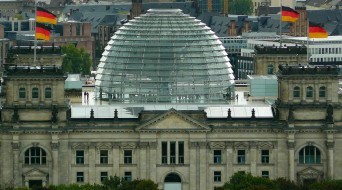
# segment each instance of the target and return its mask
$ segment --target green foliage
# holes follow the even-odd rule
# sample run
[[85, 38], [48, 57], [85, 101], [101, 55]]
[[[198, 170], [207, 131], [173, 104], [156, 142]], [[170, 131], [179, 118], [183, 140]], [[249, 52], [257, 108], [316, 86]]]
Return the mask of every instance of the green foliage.
[[293, 182], [294, 181], [289, 180], [285, 178], [278, 178], [272, 181], [276, 184], [277, 187], [277, 190], [290, 190], [288, 189], [295, 190], [301, 190], [301, 187]]
[[252, 0], [230, 0], [228, 3], [228, 10], [229, 14], [244, 15], [251, 15], [253, 12], [253, 4]]
[[158, 185], [153, 182], [154, 181], [148, 180], [142, 180], [138, 179], [131, 181], [126, 181], [125, 179], [115, 176], [111, 176], [103, 182], [103, 186], [104, 190], [158, 190]]
[[342, 189], [342, 180], [326, 180], [318, 182], [317, 182], [310, 185], [308, 189], [311, 190], [335, 190]]
[[267, 178], [257, 177], [252, 176], [250, 173], [238, 172], [237, 171], [230, 179], [230, 181], [225, 183], [223, 187], [224, 187], [224, 190], [276, 190], [276, 186], [275, 185], [271, 180]]
[[81, 73], [86, 75], [90, 75], [90, 70], [92, 63], [91, 64], [90, 54], [86, 53], [84, 49], [83, 48], [79, 49], [74, 46], [73, 44], [68, 44], [70, 45], [64, 46], [62, 47], [62, 51], [65, 55], [64, 59], [63, 60], [63, 68], [65, 72], [74, 73]]

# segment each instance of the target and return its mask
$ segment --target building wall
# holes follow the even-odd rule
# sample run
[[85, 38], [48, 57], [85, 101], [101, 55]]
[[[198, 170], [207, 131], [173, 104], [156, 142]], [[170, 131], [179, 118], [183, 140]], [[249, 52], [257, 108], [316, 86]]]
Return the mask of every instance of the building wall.
[[86, 52], [90, 54], [92, 59], [94, 57], [95, 49], [94, 39], [91, 35], [92, 27], [91, 28], [91, 23], [75, 22], [65, 22], [67, 23], [63, 23], [63, 35], [61, 36], [56, 36], [52, 37], [51, 41], [53, 41], [56, 46], [61, 46], [71, 44], [75, 44], [77, 48], [83, 48]]

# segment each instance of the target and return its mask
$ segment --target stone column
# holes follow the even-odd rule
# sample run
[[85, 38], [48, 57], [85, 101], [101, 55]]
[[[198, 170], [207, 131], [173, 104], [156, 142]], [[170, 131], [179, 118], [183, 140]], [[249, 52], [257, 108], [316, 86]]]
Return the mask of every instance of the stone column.
[[22, 186], [21, 182], [21, 178], [19, 170], [19, 153], [20, 143], [18, 142], [14, 142], [12, 143], [13, 157], [13, 173], [14, 185], [15, 187]]
[[199, 146], [199, 155], [197, 159], [199, 160], [197, 163], [197, 164], [199, 168], [199, 173], [200, 177], [199, 183], [200, 181], [200, 187], [199, 189], [203, 190], [207, 190], [209, 189], [208, 184], [209, 184], [208, 182], [207, 169], [208, 165], [207, 158], [207, 142], [198, 142]]
[[293, 141], [288, 141], [288, 147], [289, 163], [289, 178], [291, 181], [295, 181], [295, 169], [294, 156], [294, 152], [295, 142]]
[[256, 167], [257, 163], [257, 143], [253, 141], [253, 142], [248, 143], [250, 144], [250, 170], [252, 175], [254, 176], [258, 176]]
[[334, 179], [334, 142], [332, 141], [328, 141], [327, 140], [326, 145], [328, 149], [328, 178], [330, 179]]
[[200, 152], [196, 149], [198, 149], [198, 143], [196, 142], [190, 142], [189, 147], [189, 157], [190, 173], [189, 180], [190, 188], [191, 190], [195, 190], [199, 189], [199, 183], [198, 185], [199, 180], [197, 176], [199, 176], [199, 171], [197, 171], [197, 160], [199, 155], [197, 155], [197, 152]]
[[232, 176], [234, 172], [233, 169], [234, 158], [233, 149], [234, 142], [226, 142], [226, 160], [227, 170], [226, 175], [227, 173], [225, 181], [229, 181], [231, 176]]
[[139, 161], [137, 162], [139, 165], [139, 179], [146, 179], [147, 174], [146, 173], [147, 168], [145, 167], [147, 166], [146, 151], [148, 144], [148, 142], [140, 142], [139, 145]]
[[88, 163], [89, 167], [88, 174], [88, 180], [90, 184], [96, 183], [96, 177], [95, 179], [96, 174], [96, 170], [95, 165], [97, 163], [96, 160], [96, 156], [95, 158], [96, 152], [95, 147], [96, 149], [96, 143], [91, 143], [88, 150], [88, 159], [89, 157]]
[[56, 185], [59, 184], [59, 167], [58, 162], [59, 158], [58, 155], [59, 143], [57, 142], [52, 142], [51, 144], [52, 154], [52, 158], [53, 164], [52, 169], [53, 167], [52, 176], [52, 184]]
[[113, 143], [112, 144], [112, 148], [113, 146], [112, 153], [112, 163], [113, 165], [112, 176], [120, 176], [120, 148], [119, 143], [115, 143], [117, 142]]
[[149, 158], [150, 162], [149, 164], [150, 168], [149, 171], [150, 171], [148, 175], [150, 175], [149, 179], [152, 179], [150, 180], [158, 182], [157, 179], [157, 175], [156, 170], [157, 170], [156, 168], [158, 167], [156, 167], [158, 163], [157, 162], [157, 142], [149, 142], [149, 154], [150, 160]]

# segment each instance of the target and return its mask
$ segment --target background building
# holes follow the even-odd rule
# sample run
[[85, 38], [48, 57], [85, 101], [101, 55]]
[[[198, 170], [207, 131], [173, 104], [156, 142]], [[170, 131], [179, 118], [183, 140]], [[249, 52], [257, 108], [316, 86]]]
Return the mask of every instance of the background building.
[[[66, 76], [62, 71], [59, 64], [52, 66], [35, 66], [33, 62], [25, 66], [15, 66], [16, 55], [7, 66], [4, 75], [0, 130], [0, 183], [11, 181], [17, 186], [31, 186], [35, 185], [100, 183], [107, 176], [116, 175], [131, 179], [150, 179], [158, 183], [159, 188], [169, 189], [169, 179], [173, 178], [178, 190], [207, 190], [222, 185], [237, 171], [249, 172], [256, 176], [275, 178], [284, 177], [294, 181], [306, 183], [323, 179], [342, 179], [342, 162], [341, 158], [342, 136], [340, 129], [342, 125], [342, 97], [339, 93], [339, 76], [337, 68], [333, 66], [281, 65], [277, 73], [278, 81], [278, 98], [274, 104], [257, 101], [246, 101], [241, 93], [238, 99], [222, 103], [154, 103], [138, 102], [109, 104], [104, 100], [98, 102], [92, 97], [83, 96], [84, 104], [69, 105], [64, 93], [64, 83]], [[57, 57], [62, 54], [59, 47], [47, 47], [38, 51], [38, 59], [51, 55]], [[215, 52], [220, 45], [210, 46], [210, 43], [221, 43], [210, 30], [205, 30], [209, 41], [202, 41], [204, 46]], [[22, 54], [33, 54], [29, 47], [15, 47], [10, 50], [19, 56]], [[193, 20], [184, 18], [179, 10], [173, 10], [165, 13], [180, 16], [182, 21]], [[125, 56], [134, 57], [136, 51], [127, 49]], [[170, 34], [173, 28], [167, 25], [163, 31]], [[183, 57], [192, 57], [195, 53], [185, 52]], [[195, 90], [205, 90], [205, 86], [197, 85]], [[110, 68], [104, 67], [100, 73], [110, 72]], [[112, 80], [113, 84], [126, 81], [123, 76], [121, 81]], [[193, 62], [194, 68], [200, 68], [198, 62]], [[175, 47], [165, 43], [164, 49]], [[144, 19], [150, 18], [156, 18], [147, 14]], [[165, 64], [161, 68], [167, 69], [170, 65]], [[131, 29], [128, 25], [121, 32]], [[120, 44], [118, 39], [112, 47]], [[158, 11], [150, 11], [158, 16]], [[217, 76], [216, 71], [209, 74]], [[200, 35], [204, 31], [198, 28]], [[151, 49], [156, 43], [150, 43]], [[150, 67], [154, 63], [147, 63]]]

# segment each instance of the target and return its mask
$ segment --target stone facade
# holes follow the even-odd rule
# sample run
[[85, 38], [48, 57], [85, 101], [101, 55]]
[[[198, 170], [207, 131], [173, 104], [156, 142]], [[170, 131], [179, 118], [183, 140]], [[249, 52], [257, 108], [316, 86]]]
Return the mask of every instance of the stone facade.
[[[0, 149], [0, 183], [13, 181], [16, 186], [29, 186], [37, 182], [42, 185], [80, 183], [101, 183], [101, 177], [115, 175], [128, 178], [152, 179], [163, 189], [166, 185], [165, 178], [170, 174], [179, 175], [182, 190], [207, 190], [224, 184], [234, 172], [241, 171], [249, 172], [254, 175], [273, 178], [284, 177], [294, 181], [319, 180], [324, 178], [341, 179], [342, 173], [341, 149], [342, 145], [340, 129], [342, 124], [341, 96], [337, 94], [338, 84], [338, 73], [335, 67], [316, 68], [295, 66], [281, 66], [278, 73], [279, 81], [279, 97], [273, 108], [274, 118], [257, 118], [253, 113], [251, 118], [232, 118], [230, 113], [227, 118], [207, 118], [205, 111], [195, 110], [182, 111], [173, 109], [165, 111], [141, 111], [138, 118], [119, 118], [116, 110], [113, 118], [94, 118], [92, 113], [91, 118], [71, 118], [63, 99], [63, 76], [55, 70], [46, 75], [36, 73], [23, 78], [18, 67], [16, 71], [9, 70], [5, 78], [6, 91], [1, 112]], [[31, 97], [31, 88], [34, 83], [40, 89], [50, 83], [54, 84], [52, 90], [60, 94], [52, 94], [52, 104], [27, 104]], [[28, 96], [15, 104], [20, 86], [16, 82], [22, 81], [22, 85], [29, 85]], [[294, 88], [298, 86], [303, 91], [298, 95]], [[39, 102], [48, 102], [43, 97]], [[324, 85], [326, 91], [321, 90]]]
[[255, 54], [253, 62], [254, 66], [254, 75], [266, 75], [273, 74], [278, 72], [278, 66], [283, 64], [287, 64], [296, 65], [307, 62], [307, 51], [306, 47], [300, 46], [276, 47], [278, 46], [257, 46], [253, 49], [255, 49]]

